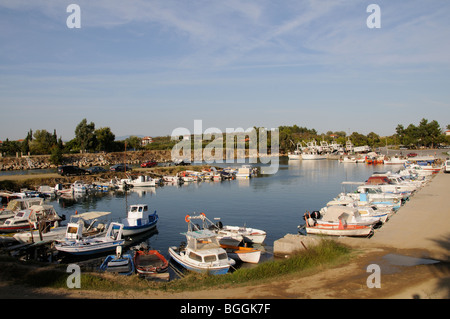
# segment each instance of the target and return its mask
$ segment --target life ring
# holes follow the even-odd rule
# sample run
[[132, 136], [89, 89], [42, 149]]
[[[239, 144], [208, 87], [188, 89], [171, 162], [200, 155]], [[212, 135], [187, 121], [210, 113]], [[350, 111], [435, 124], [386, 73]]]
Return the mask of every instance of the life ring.
[[185, 220], [187, 222], [191, 221], [190, 220], [190, 216], [188, 215], [186, 215]]
[[205, 213], [200, 213], [200, 215], [204, 216], [205, 217], [206, 217]]

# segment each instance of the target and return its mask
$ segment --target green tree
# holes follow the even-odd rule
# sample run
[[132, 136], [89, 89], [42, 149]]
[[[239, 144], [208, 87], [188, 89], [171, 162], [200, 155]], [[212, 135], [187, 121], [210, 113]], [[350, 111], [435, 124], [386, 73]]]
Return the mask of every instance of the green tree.
[[128, 148], [132, 149], [137, 150], [142, 148], [142, 144], [141, 143], [142, 139], [136, 136], [129, 136], [125, 141]]
[[9, 141], [8, 137], [5, 141], [3, 141], [1, 148], [1, 152], [9, 156], [14, 156], [21, 151], [21, 146], [19, 142], [15, 141]]
[[95, 125], [92, 121], [88, 124], [86, 119], [83, 119], [77, 126], [75, 130], [75, 138], [78, 146], [80, 150], [85, 151], [94, 151], [97, 143], [95, 132]]
[[47, 131], [43, 129], [44, 130], [38, 130], [33, 134], [34, 139], [29, 143], [30, 151], [32, 154], [39, 155], [46, 154], [50, 154], [51, 148], [55, 143], [53, 136]]
[[97, 143], [97, 150], [99, 151], [103, 151], [110, 152], [114, 150], [115, 146], [114, 142], [115, 140], [115, 136], [111, 131], [109, 127], [104, 127], [99, 129], [95, 130], [95, 132]]
[[63, 144], [61, 138], [60, 138], [56, 144], [55, 144], [51, 147], [51, 151], [50, 162], [55, 165], [59, 165], [63, 163]]

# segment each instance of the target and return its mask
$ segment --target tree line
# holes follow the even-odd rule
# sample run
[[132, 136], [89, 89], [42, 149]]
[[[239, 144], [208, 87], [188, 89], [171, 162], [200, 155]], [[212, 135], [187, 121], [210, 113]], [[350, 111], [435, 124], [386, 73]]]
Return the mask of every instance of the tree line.
[[[108, 126], [96, 129], [94, 123], [84, 119], [75, 127], [75, 138], [65, 143], [57, 135], [56, 130], [51, 133], [45, 130], [29, 131], [23, 141], [11, 141], [7, 139], [0, 144], [0, 153], [7, 156], [14, 156], [18, 153], [26, 155], [51, 155], [51, 161], [56, 164], [62, 163], [63, 154], [86, 152], [118, 152], [126, 149], [141, 150], [169, 150], [177, 143], [169, 136], [153, 137], [153, 143], [143, 146], [139, 137], [133, 135], [122, 141], [115, 141], [115, 135]], [[418, 125], [410, 124], [405, 128], [401, 123], [396, 128], [396, 133], [391, 136], [381, 137], [373, 131], [366, 135], [357, 132], [347, 135], [344, 131], [328, 132], [320, 134], [315, 130], [297, 126], [279, 126], [279, 143], [281, 152], [286, 152], [294, 150], [298, 142], [314, 140], [320, 141], [335, 142], [344, 146], [349, 138], [354, 146], [368, 145], [374, 148], [389, 145], [402, 145], [410, 148], [431, 147], [436, 147], [440, 145], [450, 145], [450, 136], [446, 136], [436, 120], [430, 122], [426, 119], [422, 119]], [[450, 131], [450, 123], [446, 128]], [[205, 146], [209, 141], [204, 141]]]

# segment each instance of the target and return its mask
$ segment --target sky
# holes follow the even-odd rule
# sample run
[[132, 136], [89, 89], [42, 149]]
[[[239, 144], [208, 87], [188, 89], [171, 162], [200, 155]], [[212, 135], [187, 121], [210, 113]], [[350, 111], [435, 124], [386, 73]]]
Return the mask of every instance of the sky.
[[[29, 129], [54, 131], [66, 141], [74, 137], [75, 127], [85, 118], [97, 128], [109, 127], [116, 137], [129, 135], [166, 136], [179, 127], [194, 131], [194, 120], [202, 120], [202, 130], [215, 127], [225, 132], [226, 128], [275, 127], [295, 124], [325, 133], [331, 131], [358, 132], [364, 134], [374, 132], [382, 136], [394, 134], [397, 125], [418, 125], [421, 119], [437, 120], [443, 129], [450, 123], [450, 3], [446, 0], [391, 0], [387, 1], [333, 0], [310, 1], [298, 0], [154, 0], [95, 0], [0, 0], [0, 140], [24, 139]], [[66, 11], [71, 3], [80, 7], [80, 28], [69, 28], [67, 20], [73, 21], [72, 10]], [[377, 4], [380, 11], [377, 20], [373, 20], [375, 11], [366, 12], [369, 4]], [[380, 28], [369, 28], [367, 20], [380, 22]]]

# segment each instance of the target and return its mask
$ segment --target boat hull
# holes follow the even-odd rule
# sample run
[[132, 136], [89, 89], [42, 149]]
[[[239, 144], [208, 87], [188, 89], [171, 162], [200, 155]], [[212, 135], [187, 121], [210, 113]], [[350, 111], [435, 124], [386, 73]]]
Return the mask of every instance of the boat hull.
[[[0, 233], [12, 233], [16, 232], [25, 231], [30, 229], [30, 225], [28, 224], [26, 225], [14, 225], [8, 226], [4, 225], [0, 226]], [[35, 229], [34, 227], [33, 229]]]
[[110, 251], [115, 249], [119, 246], [124, 244], [124, 240], [123, 240], [111, 241], [113, 242], [97, 243], [81, 244], [73, 243], [75, 244], [59, 243], [54, 246], [58, 251], [74, 255], [88, 255], [101, 253]]
[[314, 234], [321, 235], [336, 236], [359, 237], [367, 237], [373, 233], [372, 227], [364, 226], [359, 226], [344, 228], [337, 226], [315, 226], [311, 227], [307, 226], [306, 229], [307, 234]]
[[313, 154], [303, 154], [301, 155], [303, 160], [320, 160], [327, 159], [327, 155]]
[[126, 236], [131, 236], [145, 232], [155, 228], [156, 226], [156, 222], [154, 223], [145, 225], [137, 226], [124, 226], [123, 231], [123, 235]]
[[225, 245], [221, 245], [221, 247], [225, 249], [229, 257], [237, 261], [239, 261], [249, 263], [258, 263], [260, 259], [261, 253], [261, 251], [253, 248], [236, 246]]

